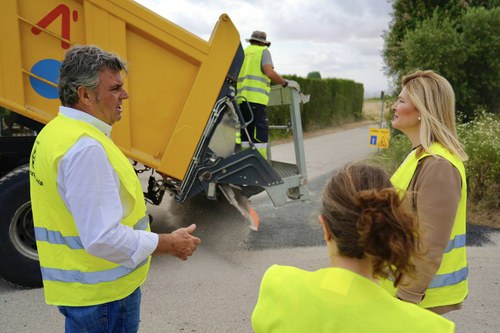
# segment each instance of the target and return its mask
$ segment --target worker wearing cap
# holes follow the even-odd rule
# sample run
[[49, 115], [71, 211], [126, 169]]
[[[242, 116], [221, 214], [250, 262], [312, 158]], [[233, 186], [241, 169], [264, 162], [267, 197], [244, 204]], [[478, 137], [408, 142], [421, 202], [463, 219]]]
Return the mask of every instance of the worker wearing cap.
[[240, 71], [237, 84], [237, 89], [238, 101], [240, 109], [246, 122], [253, 120], [241, 133], [241, 145], [242, 149], [249, 148], [250, 140], [266, 160], [267, 158], [267, 146], [269, 133], [269, 129], [266, 108], [269, 101], [270, 86], [272, 82], [281, 85], [285, 87], [289, 86], [300, 90], [299, 86], [297, 82], [285, 79], [274, 70], [274, 67], [269, 49], [271, 42], [266, 40], [267, 36], [266, 33], [261, 31], [254, 31], [249, 39], [245, 40], [251, 44], [244, 51], [245, 58]]

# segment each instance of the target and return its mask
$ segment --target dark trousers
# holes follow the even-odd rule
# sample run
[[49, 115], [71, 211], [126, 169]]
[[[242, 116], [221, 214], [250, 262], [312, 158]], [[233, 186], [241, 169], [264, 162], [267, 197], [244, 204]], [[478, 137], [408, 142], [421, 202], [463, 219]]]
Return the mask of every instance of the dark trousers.
[[[264, 105], [255, 103], [245, 103], [247, 102], [239, 104], [240, 109], [245, 120], [247, 123], [252, 117], [253, 112], [253, 119], [252, 123], [247, 126], [247, 130], [249, 138], [244, 130], [241, 131], [241, 141], [250, 141], [256, 143], [267, 143], [269, 135], [269, 128], [267, 115], [266, 108], [268, 106]], [[251, 109], [250, 112], [249, 105]]]

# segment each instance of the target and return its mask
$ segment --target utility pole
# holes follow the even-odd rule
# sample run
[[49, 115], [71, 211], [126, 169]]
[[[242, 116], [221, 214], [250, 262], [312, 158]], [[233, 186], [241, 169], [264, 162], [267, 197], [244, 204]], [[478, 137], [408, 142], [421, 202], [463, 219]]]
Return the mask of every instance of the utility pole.
[[384, 99], [384, 95], [385, 97], [384, 91], [381, 91], [381, 106], [380, 121], [379, 128], [382, 128], [383, 122], [384, 103], [385, 102]]

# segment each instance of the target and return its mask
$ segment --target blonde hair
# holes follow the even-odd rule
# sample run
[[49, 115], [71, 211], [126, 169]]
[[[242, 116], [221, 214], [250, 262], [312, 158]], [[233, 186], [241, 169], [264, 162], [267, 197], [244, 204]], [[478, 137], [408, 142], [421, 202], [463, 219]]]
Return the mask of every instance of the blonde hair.
[[438, 142], [457, 156], [463, 161], [467, 161], [468, 157], [459, 141], [456, 129], [455, 114], [455, 95], [451, 84], [442, 76], [431, 70], [418, 70], [413, 73], [402, 78], [402, 86], [406, 88], [411, 102], [420, 113], [421, 126], [420, 129], [420, 141], [422, 148], [429, 152], [430, 145], [434, 142]]

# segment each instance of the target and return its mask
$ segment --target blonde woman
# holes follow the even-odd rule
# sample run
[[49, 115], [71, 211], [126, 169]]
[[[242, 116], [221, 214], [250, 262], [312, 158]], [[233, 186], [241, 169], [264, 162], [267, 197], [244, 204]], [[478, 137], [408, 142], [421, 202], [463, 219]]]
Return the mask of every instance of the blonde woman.
[[262, 280], [258, 301], [252, 316], [252, 325], [255, 333], [286, 332], [387, 333], [398, 332], [415, 333], [454, 332], [454, 323], [436, 314], [392, 297], [378, 283], [378, 277], [392, 277], [397, 286], [402, 275], [414, 273], [415, 269], [410, 258], [418, 256], [418, 226], [414, 215], [402, 201], [384, 171], [378, 167], [362, 164], [349, 165], [335, 173], [324, 190], [320, 219], [330, 259], [330, 267], [311, 272], [288, 266], [274, 265], [268, 269]]
[[467, 157], [457, 137], [455, 121], [455, 99], [454, 92], [450, 84], [445, 78], [430, 70], [424, 71], [420, 70], [402, 78], [402, 90], [392, 108], [394, 115], [391, 125], [406, 135], [411, 142], [413, 148], [390, 180], [397, 189], [411, 194], [413, 208], [418, 218], [425, 257], [413, 260], [418, 272], [415, 277], [404, 275], [397, 291], [389, 280], [383, 283], [384, 287], [402, 300], [416, 304], [440, 314], [459, 309], [468, 293], [468, 267], [466, 257], [466, 182], [464, 166]]

